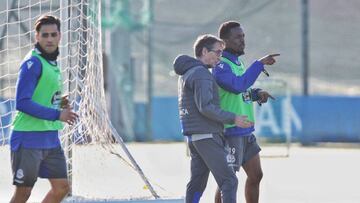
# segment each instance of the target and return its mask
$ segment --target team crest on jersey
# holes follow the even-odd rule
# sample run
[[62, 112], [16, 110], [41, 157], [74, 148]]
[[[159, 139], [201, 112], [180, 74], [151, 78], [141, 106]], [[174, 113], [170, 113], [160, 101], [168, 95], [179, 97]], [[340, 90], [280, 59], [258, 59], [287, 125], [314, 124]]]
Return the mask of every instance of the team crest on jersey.
[[16, 178], [21, 179], [24, 177], [24, 174], [22, 169], [18, 169], [16, 173]]
[[219, 63], [218, 66], [219, 67], [222, 69], [224, 68], [224, 64], [223, 63]]
[[27, 68], [30, 69], [32, 67], [33, 63], [32, 61], [28, 61], [27, 64]]

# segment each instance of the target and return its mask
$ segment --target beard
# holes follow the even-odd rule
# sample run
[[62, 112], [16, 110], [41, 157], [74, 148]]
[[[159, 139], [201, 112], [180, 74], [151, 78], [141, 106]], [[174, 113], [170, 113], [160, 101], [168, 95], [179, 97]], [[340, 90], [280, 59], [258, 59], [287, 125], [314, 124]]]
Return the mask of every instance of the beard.
[[244, 55], [245, 54], [244, 50], [239, 50], [237, 53], [238, 56]]
[[232, 48], [225, 48], [224, 50], [228, 52], [237, 56], [240, 56], [245, 54], [244, 50], [243, 49], [241, 50], [236, 50]]

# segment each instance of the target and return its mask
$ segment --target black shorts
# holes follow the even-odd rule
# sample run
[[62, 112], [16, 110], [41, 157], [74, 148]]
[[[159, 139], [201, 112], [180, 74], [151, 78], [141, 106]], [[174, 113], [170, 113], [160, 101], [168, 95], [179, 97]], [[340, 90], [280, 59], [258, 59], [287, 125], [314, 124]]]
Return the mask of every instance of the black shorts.
[[256, 136], [252, 134], [248, 136], [232, 136], [226, 137], [226, 147], [228, 152], [227, 159], [228, 164], [233, 167], [235, 171], [239, 171], [240, 167], [257, 154], [262, 150], [256, 141]]
[[66, 161], [65, 158], [64, 153], [61, 147], [56, 148], [52, 149], [25, 149], [20, 147], [17, 151], [11, 151], [11, 160], [13, 176], [13, 185], [31, 187], [33, 187], [38, 177], [43, 178], [54, 179], [52, 178], [66, 179], [67, 177]]

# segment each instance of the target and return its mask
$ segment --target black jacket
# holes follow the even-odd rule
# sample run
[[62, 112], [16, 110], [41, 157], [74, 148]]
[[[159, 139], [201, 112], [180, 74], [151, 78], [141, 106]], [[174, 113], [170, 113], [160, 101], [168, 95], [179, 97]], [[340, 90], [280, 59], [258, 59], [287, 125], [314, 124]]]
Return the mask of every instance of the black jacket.
[[221, 110], [218, 92], [218, 87], [215, 80], [204, 63], [196, 59], [186, 55], [179, 55], [174, 62], [174, 69], [177, 74], [180, 75], [178, 82], [178, 93], [179, 111], [182, 133], [186, 135], [212, 133], [219, 133], [223, 132], [223, 124], [233, 124], [235, 119], [235, 114]]

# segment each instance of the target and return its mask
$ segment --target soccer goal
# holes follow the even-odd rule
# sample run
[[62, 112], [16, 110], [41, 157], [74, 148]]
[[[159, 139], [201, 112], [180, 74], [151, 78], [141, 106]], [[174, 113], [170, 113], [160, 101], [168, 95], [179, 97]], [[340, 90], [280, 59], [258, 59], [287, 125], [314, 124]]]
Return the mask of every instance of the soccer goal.
[[291, 92], [286, 82], [282, 80], [270, 79], [266, 80], [260, 80], [256, 82], [254, 86], [262, 89], [268, 92], [275, 97], [275, 100], [269, 99], [267, 103], [261, 105], [261, 106], [256, 103], [253, 105], [255, 106], [256, 118], [255, 127], [256, 131], [255, 133], [260, 144], [262, 148], [261, 156], [268, 157], [288, 157], [290, 154], [291, 139], [292, 135], [291, 126], [291, 113], [292, 109], [291, 98]]
[[102, 201], [129, 200], [160, 200], [167, 198], [172, 194], [167, 194], [166, 190], [149, 179], [137, 163], [119, 135], [110, 122], [106, 105], [105, 97], [102, 65], [101, 0], [73, 0], [69, 1], [49, 0], [3, 0], [0, 5], [0, 140], [0, 197], [7, 198], [0, 201], [9, 200], [9, 190], [4, 188], [11, 187], [12, 177], [10, 165], [9, 154], [9, 137], [12, 119], [16, 110], [14, 104], [16, 82], [20, 65], [23, 58], [34, 45], [34, 21], [43, 14], [52, 14], [58, 16], [61, 20], [61, 32], [62, 38], [60, 48], [60, 56], [58, 60], [60, 64], [64, 81], [64, 94], [68, 94], [71, 104], [80, 117], [75, 125], [66, 127], [61, 133], [61, 139], [67, 157], [69, 177], [72, 185], [72, 190], [68, 201], [85, 201], [98, 200]]

